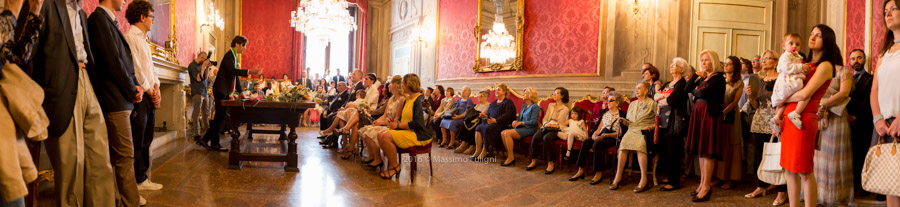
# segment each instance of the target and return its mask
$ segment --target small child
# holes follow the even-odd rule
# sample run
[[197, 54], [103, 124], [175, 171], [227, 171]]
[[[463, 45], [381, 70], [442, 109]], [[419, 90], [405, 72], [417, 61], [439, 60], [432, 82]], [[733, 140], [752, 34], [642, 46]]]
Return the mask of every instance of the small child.
[[[782, 46], [785, 51], [781, 56], [778, 62], [776, 69], [779, 74], [774, 86], [771, 100], [773, 105], [776, 109], [775, 116], [772, 118], [773, 130], [780, 131], [774, 124], [775, 120], [784, 115], [786, 100], [792, 95], [800, 90], [804, 87], [804, 82], [807, 71], [806, 67], [802, 61], [803, 57], [798, 52], [801, 42], [800, 34], [793, 33], [784, 35], [784, 42]], [[787, 114], [788, 119], [799, 129], [802, 129], [802, 124], [800, 112], [804, 110], [810, 100], [803, 100], [798, 103], [794, 111]]]
[[564, 159], [569, 161], [573, 145], [575, 140], [585, 140], [587, 137], [587, 135], [585, 123], [581, 116], [584, 111], [582, 108], [575, 106], [570, 112], [570, 118], [568, 121], [568, 127], [564, 127], [558, 133], [558, 137], [567, 141], [567, 150]]

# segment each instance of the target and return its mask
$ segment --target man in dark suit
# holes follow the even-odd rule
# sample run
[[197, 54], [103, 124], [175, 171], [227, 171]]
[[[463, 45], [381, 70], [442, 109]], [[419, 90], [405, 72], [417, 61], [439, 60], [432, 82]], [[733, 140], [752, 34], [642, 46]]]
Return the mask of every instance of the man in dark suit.
[[356, 101], [356, 92], [358, 91], [362, 91], [366, 90], [366, 88], [361, 80], [362, 80], [362, 72], [358, 70], [355, 70], [355, 71], [351, 73], [350, 79], [352, 85], [349, 93], [350, 95], [348, 102]]
[[[872, 111], [869, 98], [872, 85], [873, 76], [867, 72], [865, 68], [866, 62], [866, 56], [863, 50], [857, 49], [853, 49], [849, 56], [850, 65], [853, 69], [855, 88], [850, 95], [850, 101], [847, 106], [851, 128], [851, 142], [853, 158], [854, 189], [860, 190], [861, 178], [861, 172], [870, 143], [873, 129], [872, 116]], [[867, 194], [864, 190], [859, 192]]]
[[301, 78], [302, 79], [298, 80], [298, 84], [300, 84], [307, 88], [311, 91], [315, 91], [316, 88], [315, 87], [312, 79], [309, 77], [310, 73], [309, 74], [310, 68], [306, 68], [306, 70], [305, 71], [301, 71]]
[[258, 74], [262, 71], [251, 71], [239, 69], [236, 59], [236, 55], [243, 53], [249, 40], [245, 37], [238, 35], [232, 39], [230, 50], [227, 52], [219, 63], [220, 67], [217, 73], [217, 77], [213, 85], [213, 91], [215, 108], [214, 117], [209, 128], [201, 140], [195, 140], [197, 144], [211, 150], [220, 151], [224, 152], [229, 150], [221, 146], [219, 134], [221, 125], [227, 115], [225, 107], [221, 106], [221, 100], [228, 100], [233, 88], [239, 95], [243, 92], [242, 87], [234, 87], [235, 84], [240, 83], [239, 76], [248, 76], [249, 73]]
[[[346, 103], [349, 102], [349, 99], [351, 96], [348, 90], [346, 83], [342, 82], [338, 82], [336, 85], [336, 89], [338, 93], [328, 106], [320, 115], [321, 119], [320, 126], [320, 130], [324, 131], [331, 126], [335, 118], [336, 112], [343, 108]], [[325, 144], [327, 145], [332, 141], [326, 140], [319, 144]], [[327, 137], [323, 133], [321, 138]]]
[[110, 155], [115, 175], [118, 197], [117, 203], [123, 206], [139, 206], [140, 202], [135, 175], [133, 135], [130, 118], [135, 103], [141, 102], [143, 97], [143, 90], [135, 77], [133, 57], [130, 46], [119, 28], [114, 11], [121, 11], [123, 6], [122, 0], [101, 0], [99, 7], [88, 17], [88, 29], [90, 42], [95, 61], [88, 68], [94, 74], [91, 79], [105, 119], [108, 135]]
[[335, 76], [332, 77], [332, 83], [344, 82], [346, 83], [347, 81], [344, 76], [341, 75], [341, 70], [338, 68], [337, 67]]
[[106, 124], [102, 116], [102, 112], [90, 80], [95, 74], [87, 70], [88, 64], [94, 62], [88, 37], [86, 14], [82, 9], [84, 0], [45, 0], [39, 14], [45, 21], [39, 32], [39, 37], [34, 49], [34, 58], [24, 69], [38, 83], [43, 87], [45, 93], [43, 106], [50, 120], [48, 129], [50, 138], [45, 141], [47, 152], [54, 170], [55, 200], [59, 201], [59, 206], [115, 206], [116, 187], [113, 172], [110, 163]]

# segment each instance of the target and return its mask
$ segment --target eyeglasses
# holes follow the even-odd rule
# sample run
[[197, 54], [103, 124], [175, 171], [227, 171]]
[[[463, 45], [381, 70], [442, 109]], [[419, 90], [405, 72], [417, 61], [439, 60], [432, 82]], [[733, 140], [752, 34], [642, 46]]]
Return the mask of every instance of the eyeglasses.
[[779, 60], [777, 58], [767, 57], [766, 57], [762, 59], [764, 60], [762, 61], [775, 60]]
[[731, 66], [733, 65], [733, 63], [727, 62], [725, 63], [724, 64], [724, 65]]

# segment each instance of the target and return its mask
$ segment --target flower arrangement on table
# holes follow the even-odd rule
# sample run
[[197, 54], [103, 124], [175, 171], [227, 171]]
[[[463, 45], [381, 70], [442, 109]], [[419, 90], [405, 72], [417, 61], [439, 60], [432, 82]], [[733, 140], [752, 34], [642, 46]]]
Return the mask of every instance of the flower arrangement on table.
[[311, 100], [311, 91], [307, 88], [303, 87], [291, 86], [287, 86], [285, 90], [278, 93], [269, 94], [269, 95], [265, 97], [265, 101], [286, 102], [298, 102], [307, 101]]

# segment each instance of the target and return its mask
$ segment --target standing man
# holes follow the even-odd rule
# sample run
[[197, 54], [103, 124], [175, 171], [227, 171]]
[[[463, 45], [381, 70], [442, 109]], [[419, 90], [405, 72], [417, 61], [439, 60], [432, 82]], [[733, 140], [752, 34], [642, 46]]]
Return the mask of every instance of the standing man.
[[[93, 89], [91, 79], [98, 74], [88, 72], [87, 65], [93, 62], [91, 50], [87, 35], [86, 15], [82, 10], [84, 0], [46, 0], [41, 8], [40, 15], [45, 21], [39, 32], [39, 36], [35, 47], [34, 58], [25, 69], [37, 83], [43, 87], [45, 93], [43, 106], [50, 120], [48, 129], [50, 138], [45, 141], [47, 151], [54, 170], [55, 199], [59, 202], [59, 206], [115, 206], [116, 188], [110, 161], [110, 154], [106, 126], [99, 103]], [[129, 91], [135, 87], [122, 88]]]
[[207, 57], [209, 53], [201, 52], [197, 56], [188, 66], [189, 75], [190, 79], [191, 97], [193, 109], [191, 119], [194, 120], [190, 131], [193, 135], [194, 140], [201, 140], [200, 134], [204, 131], [206, 131], [209, 125], [209, 99], [207, 91], [209, 70], [208, 68], [210, 64]]
[[154, 13], [153, 5], [146, 1], [134, 1], [128, 5], [125, 14], [128, 23], [132, 25], [125, 34], [125, 39], [130, 46], [130, 50], [133, 56], [135, 75], [139, 85], [146, 90], [142, 98], [142, 102], [134, 104], [134, 110], [130, 119], [131, 123], [135, 158], [134, 166], [135, 170], [135, 177], [139, 190], [158, 190], [162, 189], [163, 185], [151, 182], [149, 179], [150, 155], [150, 146], [154, 138], [155, 110], [159, 108], [161, 100], [159, 88], [160, 83], [156, 72], [153, 68], [151, 60], [152, 53], [149, 46], [147, 33], [150, 29], [153, 23]]
[[121, 206], [138, 206], [140, 200], [134, 175], [134, 151], [130, 117], [135, 103], [141, 102], [144, 95], [143, 90], [134, 76], [134, 64], [130, 48], [119, 29], [113, 11], [121, 11], [124, 4], [123, 0], [100, 0], [100, 6], [88, 17], [88, 28], [90, 44], [96, 59], [91, 68], [94, 75], [91, 79], [101, 107], [106, 124], [109, 142], [110, 157], [113, 164], [115, 174], [117, 191], [117, 203]]
[[853, 90], [850, 95], [850, 101], [847, 106], [851, 128], [851, 142], [853, 158], [854, 176], [854, 188], [860, 191], [862, 196], [866, 196], [869, 194], [860, 188], [862, 167], [870, 145], [871, 135], [875, 124], [869, 120], [873, 120], [869, 96], [871, 91], [873, 76], [867, 72], [865, 68], [866, 62], [866, 56], [863, 50], [855, 49], [851, 51], [849, 58], [850, 64], [853, 70], [853, 76], [855, 85]]
[[305, 71], [301, 71], [302, 79], [300, 79], [298, 84], [302, 84], [303, 86], [307, 88], [311, 91], [315, 91], [315, 87], [313, 83], [313, 80], [309, 77], [310, 73], [310, 68], [307, 67]]
[[332, 77], [332, 82], [337, 84], [339, 82], [344, 82], [346, 83], [347, 81], [344, 76], [341, 75], [341, 70], [338, 68], [337, 67], [335, 76]]
[[201, 140], [195, 140], [197, 144], [211, 150], [225, 152], [229, 150], [221, 146], [219, 134], [221, 124], [225, 119], [226, 114], [225, 107], [220, 105], [222, 100], [226, 100], [232, 91], [232, 89], [240, 95], [243, 91], [241, 87], [233, 87], [239, 80], [239, 76], [247, 76], [251, 73], [260, 75], [262, 71], [251, 71], [239, 69], [236, 56], [237, 54], [241, 54], [246, 48], [248, 41], [246, 37], [238, 35], [233, 38], [230, 49], [224, 56], [220, 62], [220, 67], [217, 73], [217, 77], [213, 87], [214, 102], [215, 107], [214, 118], [204, 136]]
[[755, 74], [756, 74], [761, 70], [761, 66], [760, 59], [761, 59], [759, 55], [755, 55], [751, 60], [752, 69], [752, 73]]

